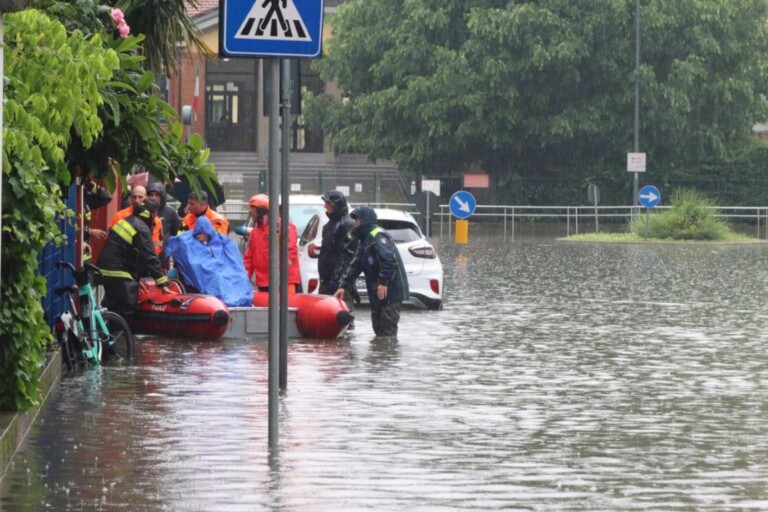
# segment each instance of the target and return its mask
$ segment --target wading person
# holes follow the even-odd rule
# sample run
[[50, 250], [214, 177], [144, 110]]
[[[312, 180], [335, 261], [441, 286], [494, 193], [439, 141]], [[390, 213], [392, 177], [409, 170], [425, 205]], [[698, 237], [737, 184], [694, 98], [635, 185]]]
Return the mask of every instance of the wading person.
[[[349, 265], [357, 249], [358, 239], [351, 234], [355, 223], [350, 216], [348, 203], [343, 193], [339, 191], [330, 191], [321, 197], [325, 203], [325, 213], [329, 220], [323, 227], [321, 249], [318, 259], [319, 294], [332, 295], [338, 290], [341, 274]], [[344, 298], [351, 312], [355, 302], [360, 302], [354, 283], [345, 294]]]
[[372, 208], [364, 206], [354, 209], [350, 215], [354, 222], [353, 234], [360, 242], [356, 252], [348, 268], [343, 272], [339, 287], [334, 295], [343, 299], [346, 289], [353, 285], [361, 272], [365, 275], [366, 287], [370, 303], [373, 330], [377, 336], [397, 336], [402, 301], [409, 298], [409, 289], [405, 269], [398, 250], [391, 236], [382, 228], [377, 225], [377, 216]]

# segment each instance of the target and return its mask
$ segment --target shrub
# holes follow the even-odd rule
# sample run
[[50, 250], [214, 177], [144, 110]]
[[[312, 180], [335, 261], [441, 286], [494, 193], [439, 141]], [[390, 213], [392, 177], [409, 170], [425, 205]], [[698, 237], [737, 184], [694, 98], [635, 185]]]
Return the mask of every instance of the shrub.
[[[700, 192], [692, 189], [680, 189], [673, 194], [670, 209], [658, 214], [651, 214], [648, 219], [647, 236], [651, 238], [681, 240], [723, 240], [731, 231], [729, 227], [724, 221], [717, 218], [718, 211], [713, 201]], [[631, 231], [641, 236], [646, 236], [646, 216], [638, 216], [631, 222]]]

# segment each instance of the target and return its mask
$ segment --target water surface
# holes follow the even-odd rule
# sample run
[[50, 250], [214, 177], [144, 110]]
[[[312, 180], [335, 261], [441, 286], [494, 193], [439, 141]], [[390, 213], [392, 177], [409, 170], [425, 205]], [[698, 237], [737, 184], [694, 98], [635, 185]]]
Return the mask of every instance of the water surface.
[[63, 380], [0, 486], [0, 510], [345, 511], [568, 510], [768, 510], [768, 361], [765, 328], [768, 306], [765, 246], [660, 246], [568, 244], [547, 240], [508, 241], [475, 236], [467, 246], [437, 241], [445, 269], [445, 308], [438, 312], [403, 312], [398, 340], [374, 338], [367, 311], [357, 311], [356, 331], [336, 341], [295, 340], [290, 343], [288, 389], [280, 398], [280, 450], [271, 458], [267, 449], [267, 342], [142, 339], [135, 366], [88, 371]]

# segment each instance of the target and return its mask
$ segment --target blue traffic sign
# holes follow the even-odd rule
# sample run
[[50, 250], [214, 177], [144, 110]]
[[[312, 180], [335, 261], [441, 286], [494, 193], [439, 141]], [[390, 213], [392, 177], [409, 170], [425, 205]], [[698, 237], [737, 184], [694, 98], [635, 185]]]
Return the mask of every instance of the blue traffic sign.
[[659, 190], [655, 186], [648, 185], [641, 188], [638, 193], [638, 199], [641, 205], [646, 208], [652, 208], [657, 206], [660, 201], [661, 197]]
[[449, 205], [451, 212], [457, 219], [465, 219], [471, 216], [474, 212], [477, 205], [476, 200], [470, 192], [464, 191], [457, 191], [450, 197]]
[[221, 0], [219, 25], [220, 40], [219, 53], [225, 57], [289, 57], [320, 58], [321, 52], [324, 0]]

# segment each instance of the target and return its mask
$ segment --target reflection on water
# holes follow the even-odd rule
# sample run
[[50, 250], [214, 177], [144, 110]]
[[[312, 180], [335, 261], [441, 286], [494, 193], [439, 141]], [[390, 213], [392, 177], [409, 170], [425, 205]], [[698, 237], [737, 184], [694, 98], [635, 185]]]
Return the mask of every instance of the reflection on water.
[[403, 312], [398, 340], [374, 338], [367, 312], [358, 310], [355, 330], [345, 339], [333, 341], [300, 340], [290, 343], [288, 389], [280, 398], [280, 451], [270, 458], [267, 449], [267, 351], [265, 342], [197, 342], [144, 338], [134, 367], [96, 370], [65, 379], [1, 484], [1, 510], [202, 510], [209, 511], [426, 510], [768, 510], [768, 392], [766, 247], [579, 245], [534, 240], [513, 242], [476, 238], [469, 246], [437, 242], [445, 266], [446, 300], [442, 312]]

